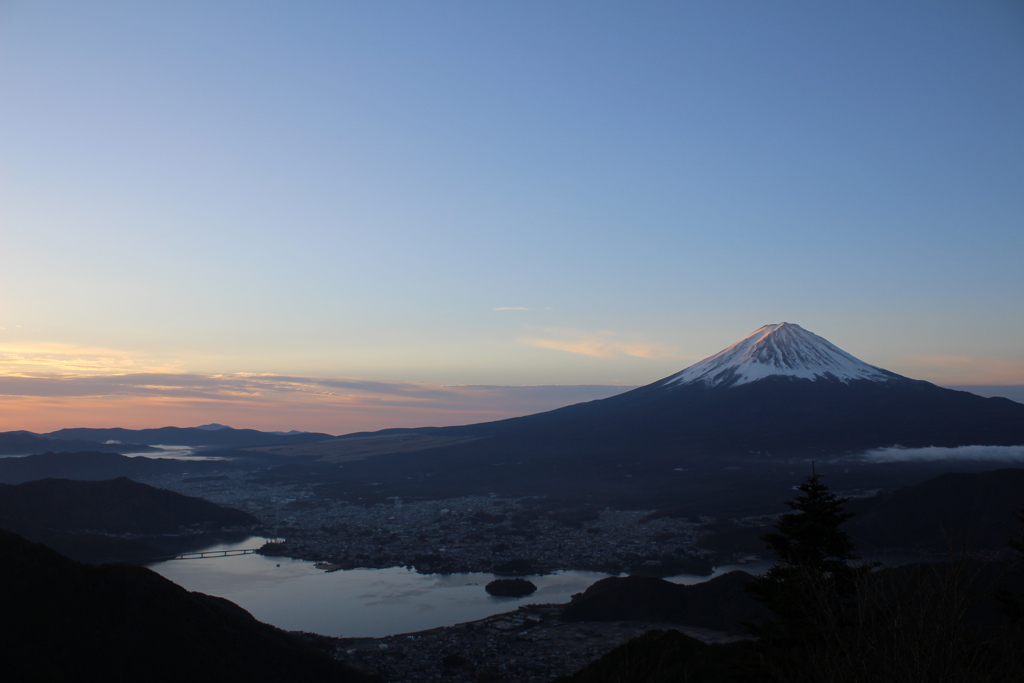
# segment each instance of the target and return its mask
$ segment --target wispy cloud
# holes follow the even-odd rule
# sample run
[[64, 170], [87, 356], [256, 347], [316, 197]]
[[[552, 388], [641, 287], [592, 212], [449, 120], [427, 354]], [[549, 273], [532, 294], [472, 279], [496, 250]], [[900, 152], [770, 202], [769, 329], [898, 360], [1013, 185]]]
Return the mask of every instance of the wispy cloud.
[[504, 306], [492, 308], [492, 311], [554, 311], [555, 309], [549, 306], [539, 307], [531, 308], [533, 307], [515, 306]]
[[686, 358], [678, 353], [677, 348], [666, 344], [619, 339], [617, 332], [603, 331], [597, 333], [577, 331], [563, 331], [541, 336], [518, 338], [519, 342], [533, 347], [560, 351], [597, 358], [611, 358], [619, 356], [626, 356], [649, 359]]
[[37, 343], [29, 345], [0, 345], [0, 376], [73, 375], [155, 371], [160, 372], [173, 371], [178, 363], [172, 360], [143, 356], [122, 350], [54, 343]]
[[876, 462], [966, 461], [1024, 462], [1024, 446], [990, 446], [970, 445], [972, 446], [946, 447], [905, 448], [899, 446], [875, 449], [866, 452], [861, 456], [868, 461]]
[[975, 357], [955, 355], [931, 354], [927, 355], [911, 355], [900, 357], [897, 361], [900, 372], [909, 376], [923, 378], [936, 383], [950, 385], [970, 385], [1017, 384], [1024, 383], [1024, 362], [995, 357]]

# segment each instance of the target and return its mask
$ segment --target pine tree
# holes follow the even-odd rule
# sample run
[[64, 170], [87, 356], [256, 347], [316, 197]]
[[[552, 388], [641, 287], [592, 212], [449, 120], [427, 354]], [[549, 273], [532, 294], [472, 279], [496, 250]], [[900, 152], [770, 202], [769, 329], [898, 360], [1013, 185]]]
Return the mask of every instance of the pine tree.
[[821, 637], [823, 629], [836, 630], [851, 622], [858, 576], [871, 569], [870, 565], [854, 566], [850, 563], [857, 559], [851, 539], [840, 527], [852, 514], [842, 510], [848, 499], [835, 497], [821, 481], [822, 474], [813, 473], [797, 488], [801, 493], [785, 503], [795, 512], [782, 515], [776, 523], [776, 530], [761, 537], [781, 560], [765, 574], [748, 583], [747, 589], [774, 614], [774, 620], [751, 626], [752, 632], [766, 642], [789, 647]]
[[[995, 597], [1004, 615], [1013, 623], [1024, 628], [1024, 596], [1003, 586], [996, 589]], [[1015, 514], [1022, 527], [1017, 537], [1007, 540], [1007, 545], [1021, 555], [1018, 561], [1024, 558], [1024, 505]]]

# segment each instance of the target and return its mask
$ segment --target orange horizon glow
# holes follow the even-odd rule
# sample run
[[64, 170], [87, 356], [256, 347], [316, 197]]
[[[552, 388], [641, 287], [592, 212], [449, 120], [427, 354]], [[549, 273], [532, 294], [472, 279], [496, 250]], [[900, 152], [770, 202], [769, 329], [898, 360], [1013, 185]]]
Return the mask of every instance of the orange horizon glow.
[[[193, 397], [155, 396], [0, 396], [0, 431], [26, 430], [41, 433], [76, 427], [145, 429], [170, 426], [191, 427], [211, 423], [268, 431], [302, 430], [338, 435], [391, 428], [462, 425], [503, 419], [555, 409], [561, 406], [611, 395], [628, 388], [608, 387], [580, 387], [591, 393], [577, 395], [564, 391], [559, 395], [543, 396], [545, 389], [570, 390], [574, 387], [445, 387], [435, 389], [439, 396], [407, 400], [378, 394], [358, 395], [336, 395], [308, 393], [280, 394], [275, 392]], [[514, 394], [519, 389], [537, 390], [525, 398]], [[948, 386], [972, 386], [971, 382], [956, 382]], [[1007, 383], [999, 386], [1016, 387], [1024, 385]]]
[[[336, 435], [398, 427], [446, 426], [477, 423], [542, 412], [574, 403], [610, 396], [630, 388], [601, 385], [524, 386], [434, 385], [422, 383], [258, 373], [206, 374], [167, 370], [176, 364], [163, 358], [136, 356], [120, 350], [55, 344], [0, 346], [0, 431], [26, 430], [41, 433], [76, 427], [119, 427], [135, 429], [174, 426], [186, 427], [215, 422], [235, 427], [271, 431], [304, 430]], [[944, 355], [901, 356], [890, 365], [894, 372], [944, 386], [1024, 386], [1024, 363], [999, 358]], [[599, 358], [616, 354], [675, 354], [674, 350], [621, 342], [610, 333], [591, 337], [569, 335], [559, 340], [521, 340], [530, 345]]]
[[[182, 375], [125, 375], [100, 378], [47, 379], [0, 376], [0, 431], [26, 430], [41, 433], [76, 427], [143, 429], [169, 426], [192, 427], [212, 422], [265, 431], [304, 430], [337, 435], [396, 427], [448, 426], [497, 420], [548, 410], [583, 401], [606, 397], [630, 388], [595, 385], [533, 387], [467, 386], [435, 386], [419, 384], [253, 375], [222, 376]], [[118, 394], [65, 395], [69, 392], [95, 389], [100, 381]], [[14, 395], [4, 382], [14, 380], [23, 393]], [[26, 395], [26, 387], [40, 385], [36, 395]]]
[[110, 428], [145, 429], [171, 426], [190, 427], [211, 423], [225, 424], [231, 427], [273, 431], [303, 430], [337, 435], [397, 427], [447, 426], [503, 419], [521, 414], [513, 411], [467, 409], [458, 411], [429, 408], [367, 406], [337, 401], [279, 401], [181, 400], [161, 398], [97, 397], [79, 398], [0, 397], [0, 431], [25, 430], [43, 434], [65, 428]]

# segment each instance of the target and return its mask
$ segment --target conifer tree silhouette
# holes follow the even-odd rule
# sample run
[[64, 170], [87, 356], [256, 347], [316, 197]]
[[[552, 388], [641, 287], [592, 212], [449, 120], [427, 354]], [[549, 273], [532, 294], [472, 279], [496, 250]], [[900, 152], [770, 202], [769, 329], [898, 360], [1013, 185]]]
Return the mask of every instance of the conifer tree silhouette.
[[822, 475], [812, 470], [812, 474], [797, 488], [800, 494], [785, 503], [795, 512], [781, 515], [776, 524], [776, 530], [761, 537], [780, 560], [765, 574], [750, 581], [746, 589], [774, 614], [773, 620], [749, 626], [752, 632], [766, 642], [791, 647], [809, 639], [819, 638], [825, 628], [834, 631], [850, 621], [859, 576], [871, 569], [871, 565], [852, 566], [851, 562], [857, 559], [852, 540], [840, 527], [852, 514], [842, 510], [848, 499], [833, 495], [821, 481]]

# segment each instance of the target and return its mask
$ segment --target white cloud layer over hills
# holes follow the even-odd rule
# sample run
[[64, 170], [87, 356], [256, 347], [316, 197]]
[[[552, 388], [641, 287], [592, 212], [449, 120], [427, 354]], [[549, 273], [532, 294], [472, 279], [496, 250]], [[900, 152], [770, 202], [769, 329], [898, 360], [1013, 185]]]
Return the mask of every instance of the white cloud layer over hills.
[[872, 462], [913, 462], [959, 460], [1005, 462], [1024, 462], [1024, 446], [973, 446], [948, 447], [905, 448], [898, 446], [875, 449], [865, 452], [862, 457]]

